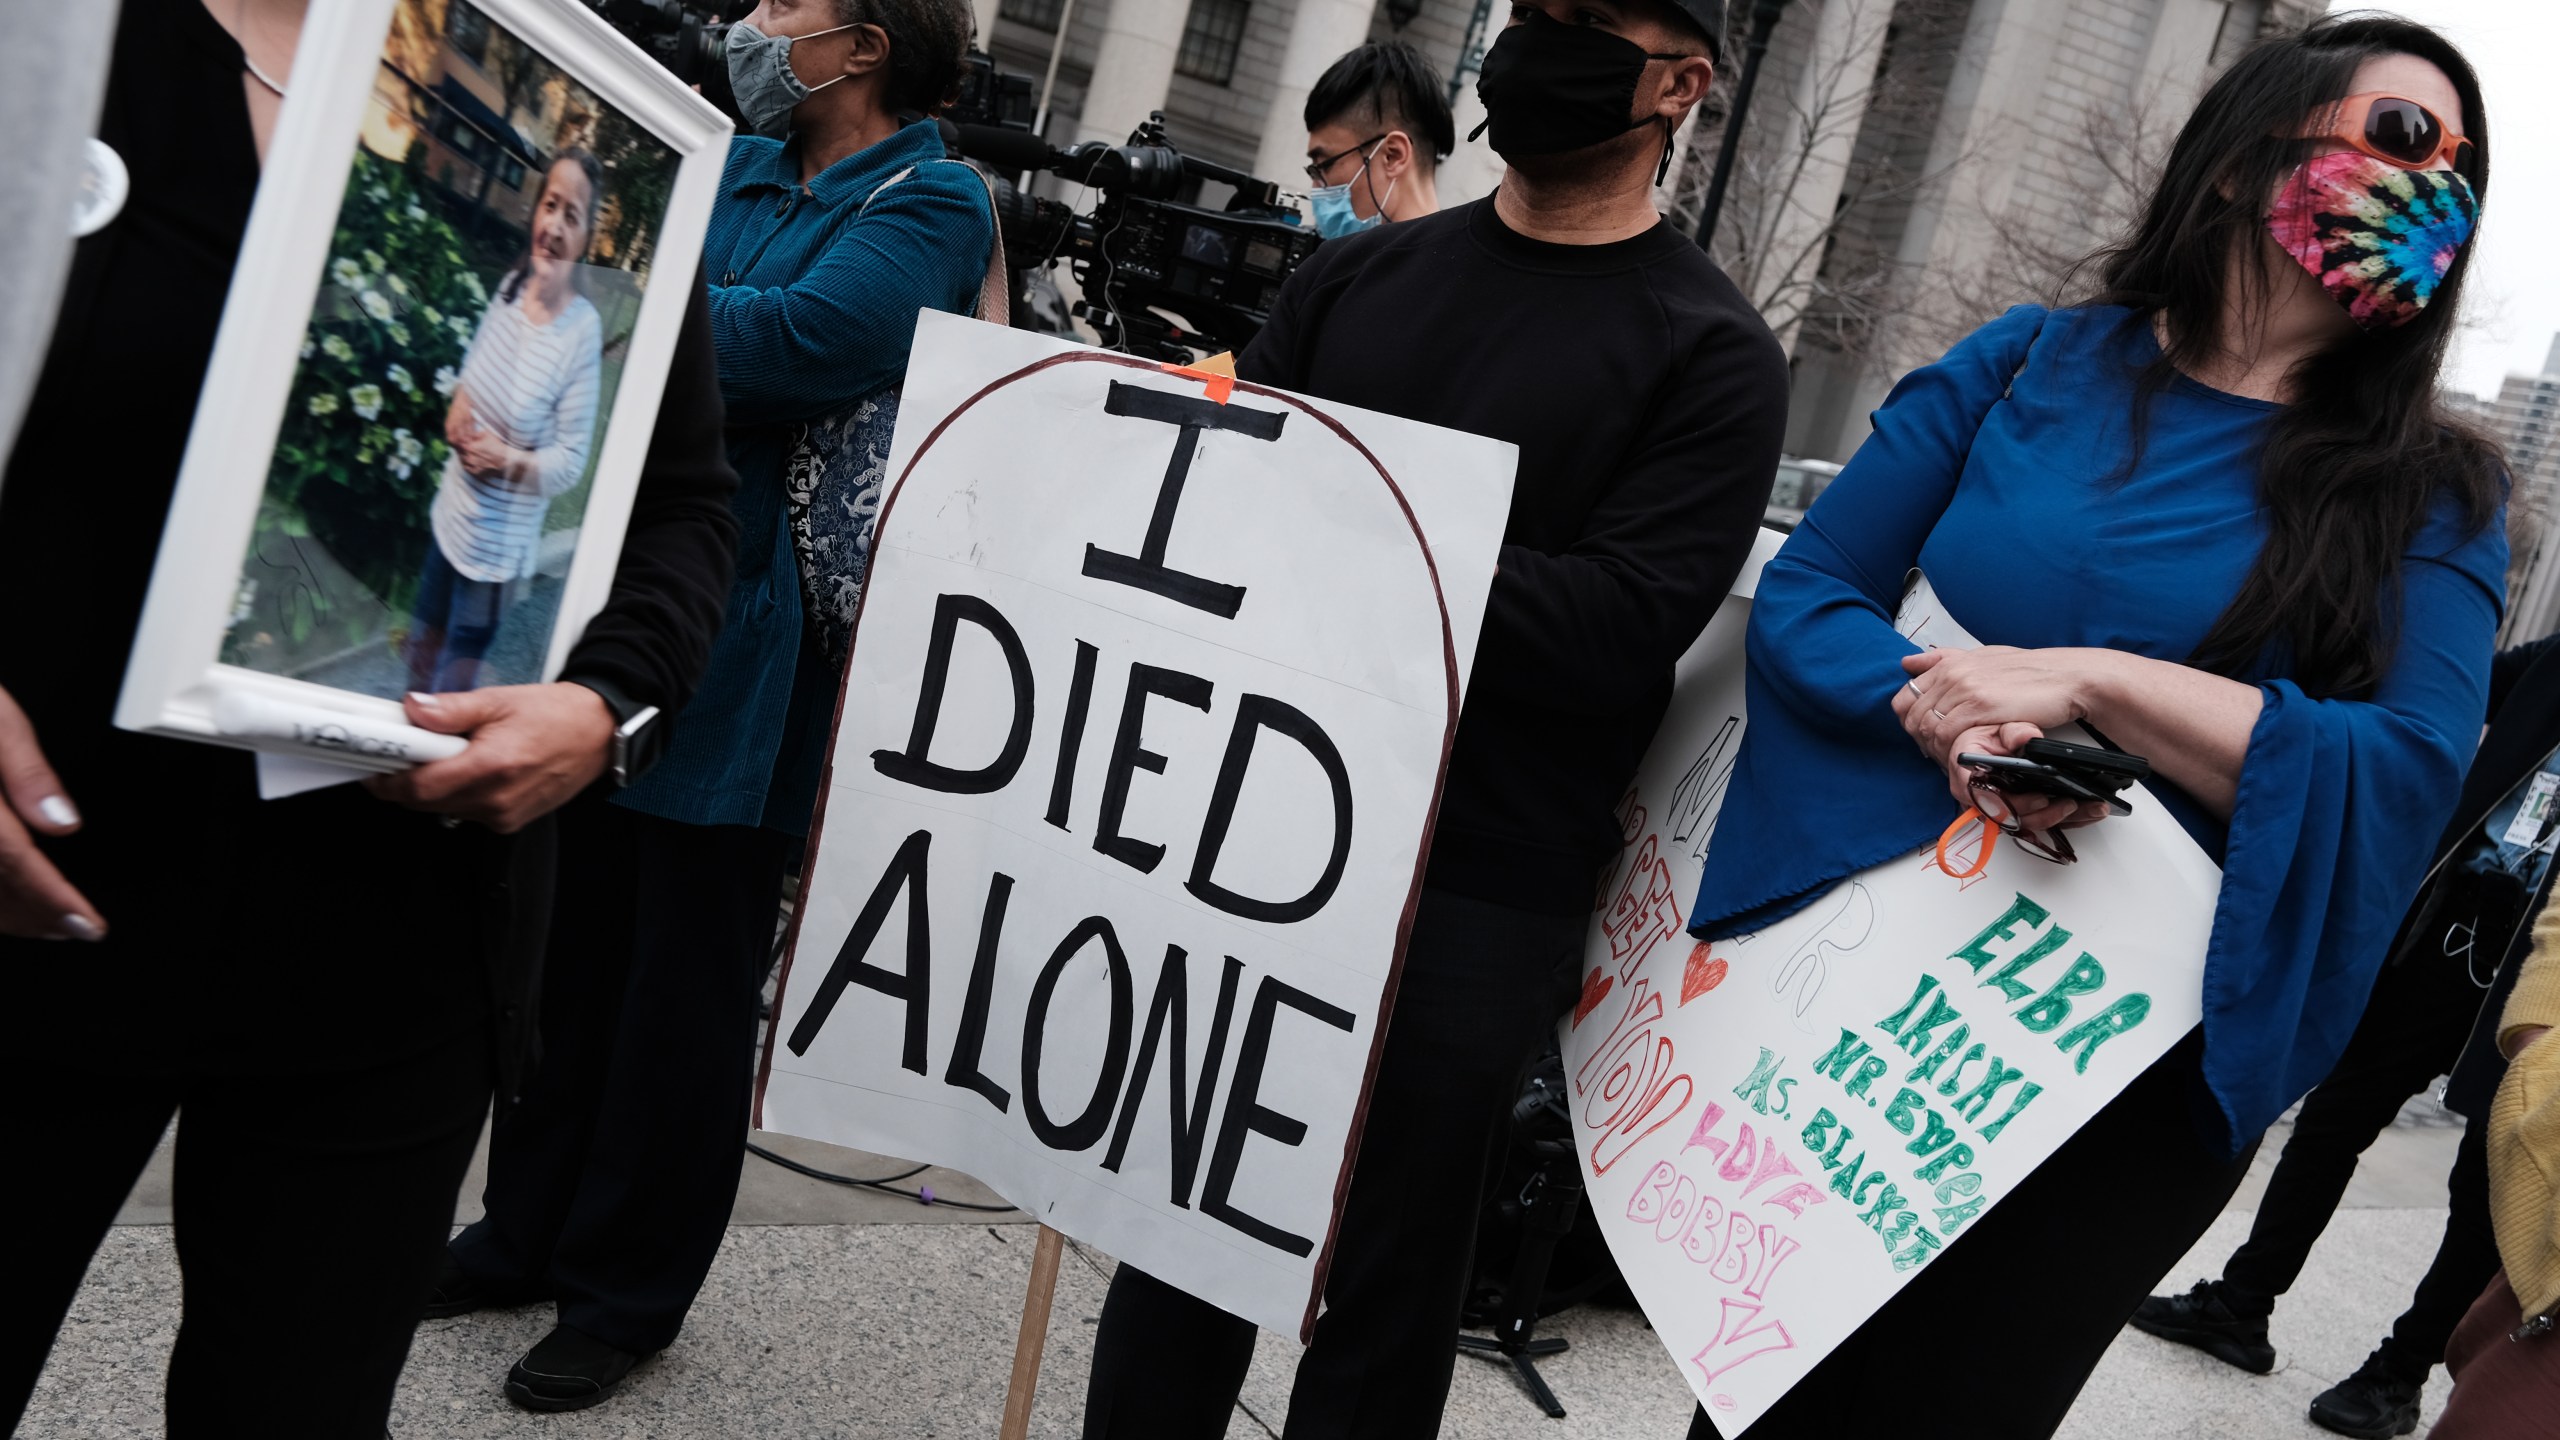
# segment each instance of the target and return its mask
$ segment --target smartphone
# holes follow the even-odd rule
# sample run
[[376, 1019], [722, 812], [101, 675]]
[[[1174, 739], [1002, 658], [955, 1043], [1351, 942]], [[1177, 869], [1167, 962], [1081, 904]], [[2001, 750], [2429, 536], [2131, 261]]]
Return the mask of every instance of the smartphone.
[[1984, 771], [1984, 783], [2000, 791], [2042, 794], [2082, 802], [2104, 803], [2113, 815], [2130, 815], [2132, 806], [2118, 797], [2118, 792], [2149, 774], [2147, 760], [2096, 748], [2040, 739], [2029, 742], [2018, 757], [1971, 753], [1961, 754], [1958, 761]]
[[2095, 746], [2086, 746], [2040, 737], [2027, 742], [2020, 752], [2023, 758], [2063, 769], [2094, 773], [2096, 777], [2123, 777], [2111, 789], [2148, 779], [2151, 769], [2145, 758]]
[[2061, 768], [2019, 756], [1998, 756], [1967, 752], [1958, 757], [1960, 762], [1984, 771], [1983, 783], [2003, 792], [2038, 793], [2081, 801], [2108, 800], [2108, 793], [2092, 788]]

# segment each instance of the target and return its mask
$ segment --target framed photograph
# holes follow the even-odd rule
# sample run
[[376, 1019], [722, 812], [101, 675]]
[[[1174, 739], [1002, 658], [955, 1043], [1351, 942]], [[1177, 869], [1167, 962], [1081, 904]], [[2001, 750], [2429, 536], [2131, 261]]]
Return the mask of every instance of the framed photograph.
[[249, 224], [116, 713], [120, 727], [390, 770], [460, 748], [405, 724], [400, 696], [550, 680], [608, 592], [732, 129], [728, 121], [576, 0], [343, 0], [311, 9]]

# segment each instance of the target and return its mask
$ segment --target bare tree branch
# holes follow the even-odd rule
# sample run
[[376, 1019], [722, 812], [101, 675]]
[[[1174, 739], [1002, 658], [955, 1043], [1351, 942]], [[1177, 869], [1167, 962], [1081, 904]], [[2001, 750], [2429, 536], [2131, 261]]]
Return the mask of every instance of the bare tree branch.
[[[1778, 30], [1754, 100], [1714, 246], [1714, 255], [1783, 339], [1862, 355], [1910, 285], [1887, 237], [1908, 207], [1935, 195], [1982, 158], [1982, 147], [1934, 160], [1929, 153], [1947, 80], [1962, 44], [1970, 0], [1801, 0]], [[1680, 216], [1692, 214], [1710, 178], [1714, 147], [1703, 133], [1673, 191]], [[1729, 105], [1729, 76], [1719, 78], [1718, 108]]]

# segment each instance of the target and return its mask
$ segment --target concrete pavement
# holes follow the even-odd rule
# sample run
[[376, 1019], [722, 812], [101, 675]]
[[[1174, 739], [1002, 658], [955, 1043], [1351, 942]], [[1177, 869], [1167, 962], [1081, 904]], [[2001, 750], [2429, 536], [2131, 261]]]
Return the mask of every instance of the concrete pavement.
[[[758, 1437], [987, 1437], [995, 1432], [1032, 1245], [1021, 1217], [977, 1216], [801, 1179], [750, 1157], [736, 1223], [683, 1338], [642, 1367], [612, 1404], [571, 1416], [533, 1416], [511, 1409], [497, 1391], [506, 1366], [549, 1327], [546, 1307], [432, 1323], [422, 1328], [393, 1418], [399, 1437]], [[2112, 1349], [2062, 1433], [2064, 1440], [2204, 1440], [2325, 1436], [2301, 1417], [2310, 1397], [2352, 1369], [2388, 1326], [2432, 1253], [2443, 1222], [2443, 1181], [2458, 1131], [2423, 1100], [2370, 1153], [2346, 1204], [2274, 1322], [2279, 1371], [2250, 1377], [2192, 1352], [2129, 1332]], [[158, 1388], [177, 1319], [178, 1279], [166, 1216], [166, 1168], [155, 1167], [98, 1257], [19, 1435], [103, 1440], [159, 1434]], [[1461, 1356], [1445, 1436], [1455, 1440], [1677, 1440], [1691, 1407], [1672, 1362], [1634, 1312], [1585, 1306], [1548, 1323], [1574, 1347], [1543, 1366], [1570, 1413], [1554, 1422], [1535, 1411], [1504, 1370]], [[1110, 1261], [1074, 1246], [1063, 1269], [1033, 1434], [1063, 1440], [1076, 1434], [1084, 1376]], [[1249, 1440], [1278, 1434], [1285, 1417], [1293, 1342], [1267, 1334], [1228, 1436]], [[2234, 1205], [2164, 1285], [2175, 1288], [2215, 1271], [2242, 1234], [2284, 1131], [2279, 1126]], [[774, 1146], [826, 1167], [876, 1175], [903, 1166], [783, 1140]], [[966, 1178], [931, 1172], [916, 1179], [955, 1199], [984, 1196]], [[2446, 1389], [2440, 1373], [2428, 1393], [2430, 1421]]]

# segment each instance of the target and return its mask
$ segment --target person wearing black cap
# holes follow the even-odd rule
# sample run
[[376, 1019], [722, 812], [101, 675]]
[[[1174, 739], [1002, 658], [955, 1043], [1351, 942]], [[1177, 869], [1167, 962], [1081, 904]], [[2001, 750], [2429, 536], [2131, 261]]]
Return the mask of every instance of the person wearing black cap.
[[[1238, 363], [1245, 378], [1512, 442], [1520, 451], [1506, 529], [1410, 939], [1325, 1282], [1325, 1309], [1296, 1371], [1287, 1436], [1432, 1437], [1450, 1385], [1480, 1187], [1526, 1062], [1572, 1000], [1601, 863], [1620, 849], [1616, 807], [1668, 703], [1674, 665], [1724, 598], [1752, 547], [1780, 453], [1789, 382], [1782, 351], [1744, 296], [1651, 202], [1675, 132], [1706, 95], [1722, 30], [1722, 0], [1523, 0], [1484, 59], [1479, 91], [1506, 174], [1490, 198], [1327, 242], [1287, 282], [1270, 322]], [[1254, 1326], [1123, 1264], [1101, 1315], [1086, 1405], [1086, 1439], [1223, 1437], [1255, 1343]]]

